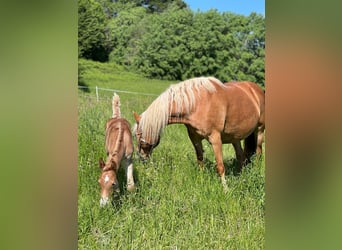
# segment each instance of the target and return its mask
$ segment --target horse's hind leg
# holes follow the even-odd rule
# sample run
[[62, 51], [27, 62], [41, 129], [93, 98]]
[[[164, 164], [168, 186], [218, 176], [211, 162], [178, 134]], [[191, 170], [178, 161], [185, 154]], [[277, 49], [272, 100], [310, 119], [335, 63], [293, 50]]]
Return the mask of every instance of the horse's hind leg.
[[255, 154], [256, 150], [257, 142], [256, 144], [257, 136], [257, 131], [255, 131], [246, 138], [244, 140], [244, 152], [246, 157], [247, 163], [247, 164], [251, 162], [251, 156]]
[[203, 170], [203, 153], [202, 138], [199, 137], [191, 127], [187, 126], [188, 132], [189, 137], [195, 149], [198, 164], [201, 170], [202, 168]]
[[259, 156], [262, 154], [262, 146], [264, 135], [264, 125], [260, 125], [255, 131], [244, 140], [245, 144], [245, 146], [244, 150], [247, 158], [247, 162], [250, 163], [251, 161], [251, 155], [252, 157], [255, 153], [258, 157]]
[[262, 125], [258, 127], [257, 136], [257, 144], [256, 151], [257, 155], [261, 155], [262, 153], [262, 145], [264, 141], [264, 129], [265, 129], [264, 125]]
[[245, 154], [241, 146], [241, 145], [240, 141], [237, 141], [232, 143], [235, 151], [236, 157], [238, 164], [238, 172], [241, 172], [243, 165], [244, 164], [246, 159]]

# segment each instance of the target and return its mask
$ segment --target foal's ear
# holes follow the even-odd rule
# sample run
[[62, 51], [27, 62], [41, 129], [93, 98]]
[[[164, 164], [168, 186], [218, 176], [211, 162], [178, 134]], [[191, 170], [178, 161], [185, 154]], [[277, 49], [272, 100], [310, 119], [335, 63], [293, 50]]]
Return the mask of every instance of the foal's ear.
[[105, 163], [101, 157], [99, 160], [99, 166], [102, 170], [104, 168], [105, 164]]
[[134, 117], [136, 122], [139, 123], [141, 118], [139, 114], [134, 111], [133, 114]]

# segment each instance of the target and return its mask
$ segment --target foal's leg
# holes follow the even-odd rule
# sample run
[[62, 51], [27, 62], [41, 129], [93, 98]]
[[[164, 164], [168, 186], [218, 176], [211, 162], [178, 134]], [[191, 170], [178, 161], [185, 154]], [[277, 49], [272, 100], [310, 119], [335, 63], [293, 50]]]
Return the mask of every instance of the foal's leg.
[[192, 128], [188, 127], [187, 126], [188, 132], [188, 134], [191, 141], [195, 149], [196, 153], [197, 161], [199, 166], [202, 171], [203, 169], [203, 153], [202, 138], [201, 138], [194, 132]]
[[241, 146], [240, 140], [236, 142], [232, 143], [235, 151], [236, 157], [238, 164], [238, 171], [241, 172], [243, 165], [244, 164], [246, 159], [245, 154]]
[[125, 169], [127, 180], [127, 190], [130, 191], [134, 191], [135, 187], [135, 185], [133, 175], [133, 170], [132, 155], [130, 155], [126, 158], [125, 163]]
[[221, 181], [225, 191], [227, 191], [227, 186], [225, 176], [225, 168], [223, 163], [222, 150], [222, 145], [221, 136], [219, 132], [214, 132], [209, 136], [209, 140], [212, 145], [215, 156], [216, 162], [216, 168], [217, 172], [221, 179]]

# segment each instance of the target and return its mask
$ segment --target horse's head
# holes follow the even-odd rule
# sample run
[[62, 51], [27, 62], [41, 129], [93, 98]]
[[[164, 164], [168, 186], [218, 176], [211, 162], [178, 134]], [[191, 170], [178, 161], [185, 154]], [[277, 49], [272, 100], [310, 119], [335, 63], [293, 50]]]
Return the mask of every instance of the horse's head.
[[141, 116], [135, 112], [134, 111], [134, 116], [136, 123], [134, 126], [134, 132], [137, 142], [137, 152], [140, 158], [144, 161], [146, 161], [150, 156], [151, 155], [154, 148], [157, 147], [160, 141], [160, 137], [158, 136], [156, 141], [152, 141], [152, 139], [148, 137], [145, 138], [141, 135], [143, 134], [141, 129], [139, 125], [140, 124]]
[[98, 180], [100, 187], [101, 192], [100, 190], [101, 195], [100, 204], [101, 207], [104, 206], [109, 203], [109, 197], [113, 190], [113, 195], [119, 193], [120, 191], [118, 182], [115, 170], [112, 167], [112, 162], [110, 161], [106, 163], [101, 159], [99, 161], [99, 165], [101, 170], [101, 174], [99, 180]]

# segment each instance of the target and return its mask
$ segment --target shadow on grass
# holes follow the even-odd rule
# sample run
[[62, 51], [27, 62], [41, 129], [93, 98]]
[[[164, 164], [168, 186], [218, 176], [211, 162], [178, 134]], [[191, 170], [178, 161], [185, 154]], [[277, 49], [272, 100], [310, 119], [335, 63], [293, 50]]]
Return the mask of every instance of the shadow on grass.
[[[229, 159], [224, 159], [223, 164], [224, 162], [225, 172], [225, 176], [240, 176], [242, 171], [243, 170], [239, 169], [237, 160], [234, 158], [227, 158]], [[215, 171], [216, 174], [216, 162], [208, 160], [209, 159], [204, 159], [204, 168], [210, 171]], [[252, 163], [248, 163], [248, 164], [243, 166], [242, 169], [251, 167], [253, 165]]]
[[[230, 159], [226, 159], [223, 161], [225, 169], [225, 175], [227, 176], [231, 175], [236, 176], [240, 175], [241, 172], [239, 170], [236, 159], [232, 158], [228, 158]], [[206, 159], [204, 159], [204, 168], [210, 171], [214, 171], [216, 174], [216, 163], [217, 162]]]

